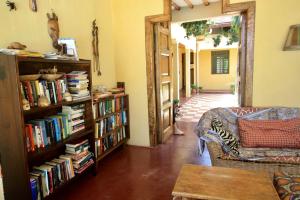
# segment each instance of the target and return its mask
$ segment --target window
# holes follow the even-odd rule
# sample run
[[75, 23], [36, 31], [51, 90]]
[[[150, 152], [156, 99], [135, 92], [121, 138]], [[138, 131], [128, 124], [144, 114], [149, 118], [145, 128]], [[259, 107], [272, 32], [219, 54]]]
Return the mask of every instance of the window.
[[229, 50], [225, 50], [227, 51], [213, 51], [211, 57], [212, 55], [212, 74], [229, 74]]

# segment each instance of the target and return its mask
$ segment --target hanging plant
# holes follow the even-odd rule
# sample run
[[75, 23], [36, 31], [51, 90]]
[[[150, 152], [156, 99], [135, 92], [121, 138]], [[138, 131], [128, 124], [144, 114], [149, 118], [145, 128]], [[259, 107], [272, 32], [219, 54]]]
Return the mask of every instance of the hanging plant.
[[186, 36], [184, 37], [189, 38], [191, 36], [197, 37], [198, 36], [202, 35], [207, 36], [209, 33], [209, 27], [210, 25], [207, 20], [203, 20], [201, 21], [190, 22], [182, 23], [181, 25], [186, 31]]
[[[239, 42], [240, 38], [240, 28], [241, 30], [240, 17], [236, 16], [232, 18], [231, 27], [226, 27], [222, 28], [221, 32], [212, 38], [214, 42], [214, 47], [216, 47], [220, 45], [222, 36], [228, 38], [227, 45], [231, 45], [236, 42]], [[186, 36], [184, 37], [188, 38], [191, 36], [197, 37], [200, 36], [205, 36], [212, 35], [210, 32], [210, 27], [213, 23], [212, 21], [204, 20], [200, 21], [182, 23], [181, 25], [186, 31]]]

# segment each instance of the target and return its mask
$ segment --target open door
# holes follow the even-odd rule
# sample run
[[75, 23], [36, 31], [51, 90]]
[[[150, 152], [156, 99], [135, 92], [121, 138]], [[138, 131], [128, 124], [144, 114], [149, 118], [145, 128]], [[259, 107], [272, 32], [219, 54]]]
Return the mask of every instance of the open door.
[[241, 16], [241, 32], [239, 48], [238, 73], [238, 80], [237, 78], [238, 84], [237, 82], [238, 88], [238, 100], [239, 106], [245, 106], [245, 101], [246, 73], [246, 53], [247, 37], [246, 22], [247, 16], [246, 18], [246, 13], [242, 13]]
[[169, 137], [172, 133], [173, 117], [173, 90], [172, 77], [173, 71], [172, 64], [171, 41], [169, 23], [159, 23], [155, 24], [154, 32], [155, 34], [155, 68], [156, 102], [157, 119], [158, 143], [164, 143]]

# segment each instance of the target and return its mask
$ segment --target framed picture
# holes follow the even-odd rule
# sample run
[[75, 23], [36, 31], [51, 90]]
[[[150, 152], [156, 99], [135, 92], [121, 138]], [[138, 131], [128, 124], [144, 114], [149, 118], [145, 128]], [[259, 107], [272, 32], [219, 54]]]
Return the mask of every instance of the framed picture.
[[58, 40], [58, 44], [63, 45], [63, 48], [65, 48], [65, 52], [64, 52], [67, 56], [72, 57], [73, 57], [77, 60], [79, 60], [76, 44], [76, 43], [75, 39], [71, 38], [59, 38]]

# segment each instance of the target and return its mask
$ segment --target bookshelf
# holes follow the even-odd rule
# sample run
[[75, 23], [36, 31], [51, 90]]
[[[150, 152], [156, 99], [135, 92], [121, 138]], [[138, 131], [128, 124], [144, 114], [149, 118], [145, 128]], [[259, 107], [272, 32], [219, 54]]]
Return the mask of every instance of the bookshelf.
[[[82, 98], [78, 100], [69, 102], [59, 101], [42, 108], [33, 105], [29, 111], [23, 111], [22, 100], [24, 97], [22, 91], [23, 86], [20, 80], [20, 75], [38, 74], [41, 69], [47, 69], [51, 68], [55, 65], [59, 72], [67, 74], [73, 71], [86, 71], [87, 77], [89, 84], [87, 89], [91, 95], [92, 74], [91, 73], [91, 62], [88, 60], [81, 60], [77, 61], [69, 60], [51, 60], [40, 58], [32, 58], [0, 54], [0, 131], [1, 135], [0, 144], [0, 153], [3, 176], [3, 183], [6, 199], [31, 199], [31, 191], [30, 174], [35, 166], [39, 166], [56, 158], [65, 154], [66, 144], [72, 144], [87, 140], [89, 145], [89, 151], [94, 153], [95, 146], [93, 108], [92, 110], [93, 102], [91, 97]], [[80, 126], [81, 129], [75, 132], [75, 128], [71, 131], [61, 130], [61, 137], [59, 141], [56, 134], [56, 139], [49, 143], [51, 136], [47, 136], [49, 144], [43, 143], [45, 147], [35, 147], [33, 151], [28, 149], [28, 132], [26, 128], [32, 121], [50, 118], [55, 115], [63, 115], [63, 111], [64, 107], [77, 108], [79, 106], [84, 114], [80, 117], [84, 126]], [[82, 173], [75, 174], [75, 176], [66, 181], [61, 182], [53, 188], [53, 191], [43, 199], [51, 199], [60, 192], [65, 187], [90, 172], [96, 173], [96, 161], [94, 156], [93, 158], [94, 164], [89, 165]], [[62, 121], [60, 125], [62, 128]]]
[[97, 163], [116, 149], [121, 146], [125, 144], [130, 137], [130, 129], [129, 106], [129, 96], [126, 94], [122, 95], [112, 95], [102, 98], [93, 101], [93, 115], [94, 119], [95, 131], [95, 151], [96, 159]]

